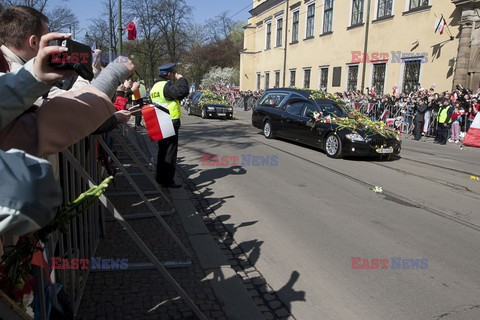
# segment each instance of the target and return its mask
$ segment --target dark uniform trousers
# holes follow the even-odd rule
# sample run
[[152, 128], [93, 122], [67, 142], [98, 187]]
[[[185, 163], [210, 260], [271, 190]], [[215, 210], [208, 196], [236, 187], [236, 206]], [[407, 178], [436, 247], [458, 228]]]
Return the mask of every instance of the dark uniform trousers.
[[447, 143], [450, 125], [444, 126], [444, 123], [438, 123], [437, 134], [435, 140], [441, 144], [445, 144]]
[[172, 120], [176, 135], [165, 139], [163, 139], [158, 141], [158, 145], [157, 164], [156, 181], [160, 184], [170, 184], [174, 182], [174, 178], [177, 158], [178, 144], [178, 137], [179, 129], [181, 124], [180, 119]]

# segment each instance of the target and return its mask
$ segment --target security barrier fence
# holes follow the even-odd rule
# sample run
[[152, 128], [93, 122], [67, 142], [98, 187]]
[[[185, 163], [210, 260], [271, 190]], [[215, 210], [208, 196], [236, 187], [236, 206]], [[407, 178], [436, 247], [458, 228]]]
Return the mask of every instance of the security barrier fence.
[[[32, 264], [35, 281], [32, 309], [35, 314], [35, 319], [45, 320], [47, 319], [74, 318], [78, 310], [89, 274], [91, 265], [86, 268], [56, 269], [52, 270], [52, 257], [63, 259], [90, 259], [94, 256], [105, 229], [106, 222], [105, 215], [109, 212], [120, 223], [132, 240], [150, 261], [149, 266], [129, 264], [127, 269], [157, 269], [170, 284], [199, 319], [207, 319], [203, 313], [169, 273], [166, 268], [190, 267], [190, 254], [161, 216], [176, 213], [173, 204], [151, 176], [152, 162], [138, 147], [132, 131], [127, 125], [110, 133], [130, 156], [131, 159], [149, 179], [155, 187], [156, 193], [160, 194], [171, 208], [168, 212], [158, 212], [149, 202], [140, 188], [129, 175], [124, 166], [116, 157], [110, 146], [101, 136], [91, 136], [70, 147], [59, 155], [58, 166], [64, 204], [70, 203], [89, 188], [100, 183], [110, 172], [109, 165], [113, 161], [134, 188], [136, 192], [151, 211], [147, 217], [156, 217], [166, 232], [185, 254], [186, 261], [174, 261], [160, 262], [128, 223], [127, 220], [104, 194], [90, 207], [68, 224], [64, 232], [56, 231], [50, 235], [49, 239], [36, 254], [36, 262]], [[0, 290], [0, 319], [31, 319], [31, 317], [20, 308]], [[15, 243], [15, 238], [3, 239], [4, 248]], [[139, 159], [135, 154], [141, 154]]]

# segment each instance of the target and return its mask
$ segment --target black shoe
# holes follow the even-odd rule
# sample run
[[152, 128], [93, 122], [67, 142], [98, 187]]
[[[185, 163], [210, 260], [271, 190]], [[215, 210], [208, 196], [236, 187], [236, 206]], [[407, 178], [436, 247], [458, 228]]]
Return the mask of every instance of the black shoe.
[[437, 141], [432, 142], [435, 144], [439, 144], [441, 142]]
[[182, 186], [183, 185], [176, 184], [172, 182], [173, 183], [164, 184], [162, 185], [166, 188], [181, 188]]

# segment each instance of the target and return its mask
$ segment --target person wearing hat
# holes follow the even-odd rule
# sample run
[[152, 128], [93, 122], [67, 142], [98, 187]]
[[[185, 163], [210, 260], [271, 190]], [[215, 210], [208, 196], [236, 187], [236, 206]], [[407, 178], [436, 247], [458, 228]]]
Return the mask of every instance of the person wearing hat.
[[434, 143], [445, 145], [447, 143], [449, 130], [452, 120], [453, 108], [451, 104], [451, 100], [448, 98], [443, 98], [442, 103], [439, 109], [437, 117], [437, 122], [438, 126], [437, 133]]
[[[189, 95], [189, 83], [182, 75], [175, 72], [173, 63], [168, 63], [159, 67], [159, 81], [155, 83], [150, 92], [150, 97], [152, 102], [160, 105], [168, 109], [176, 134], [174, 136], [158, 141], [157, 167], [156, 180], [160, 185], [169, 188], [178, 188], [182, 186], [174, 183], [174, 178], [177, 158], [178, 142], [178, 134], [181, 123], [180, 121], [181, 115], [181, 106], [180, 101]], [[170, 81], [176, 78], [176, 84]]]

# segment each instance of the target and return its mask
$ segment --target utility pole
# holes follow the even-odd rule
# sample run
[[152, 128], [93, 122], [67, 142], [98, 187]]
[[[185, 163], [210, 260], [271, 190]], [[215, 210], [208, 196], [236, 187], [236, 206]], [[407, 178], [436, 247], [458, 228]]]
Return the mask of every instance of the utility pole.
[[122, 34], [123, 30], [122, 23], [122, 1], [120, 0], [118, 0], [118, 46], [117, 50], [118, 50], [117, 54], [119, 57], [122, 53]]
[[369, 29], [370, 19], [371, 4], [371, 0], [368, 0], [367, 11], [366, 23], [365, 34], [364, 50], [363, 59], [363, 65], [362, 78], [361, 87], [362, 95], [365, 87], [366, 69], [366, 61], [368, 46]]
[[113, 31], [114, 33], [113, 26], [113, 19], [112, 8], [112, 4], [111, 0], [109, 0], [109, 62], [111, 62], [115, 59], [113, 59], [114, 55], [113, 48]]
[[284, 46], [285, 44], [284, 53], [283, 72], [283, 82], [282, 86], [285, 87], [286, 75], [287, 52], [288, 44], [288, 24], [289, 4], [289, 0], [287, 0], [286, 4], [285, 27], [285, 39]]

